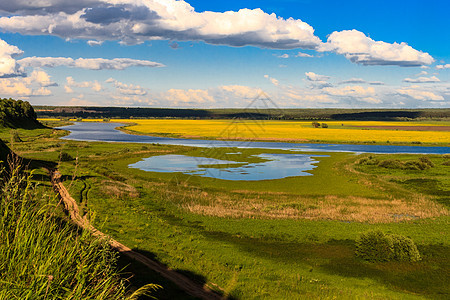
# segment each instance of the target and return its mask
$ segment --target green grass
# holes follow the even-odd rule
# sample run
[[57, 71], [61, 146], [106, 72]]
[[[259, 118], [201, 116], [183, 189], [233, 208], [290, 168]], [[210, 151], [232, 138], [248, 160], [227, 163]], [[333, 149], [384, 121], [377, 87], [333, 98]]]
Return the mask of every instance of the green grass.
[[[375, 166], [354, 164], [360, 157], [348, 154], [333, 153], [328, 157], [316, 158], [321, 161], [313, 176], [258, 182], [234, 182], [177, 174], [153, 173], [127, 168], [129, 164], [151, 155], [178, 154], [222, 158], [231, 149], [226, 149], [205, 153], [200, 149], [172, 146], [129, 144], [88, 143], [50, 139], [48, 151], [37, 150], [32, 143], [21, 146], [25, 157], [57, 162], [59, 150], [78, 158], [78, 164], [74, 161], [61, 163], [60, 167], [72, 194], [84, 207], [86, 213], [96, 212], [95, 224], [123, 243], [195, 278], [231, 297], [239, 299], [325, 299], [329, 298], [348, 299], [401, 299], [448, 298], [450, 291], [448, 287], [450, 258], [449, 217], [444, 215], [427, 218], [400, 220], [402, 216], [392, 217], [389, 222], [352, 219], [344, 210], [334, 215], [332, 219], [276, 218], [265, 216], [266, 211], [277, 213], [286, 207], [298, 209], [301, 213], [311, 205], [320, 210], [326, 197], [333, 196], [328, 202], [354, 198], [343, 203], [343, 208], [364, 210], [369, 209], [357, 199], [370, 199], [376, 207], [377, 201], [401, 199], [413, 205], [416, 197], [425, 197], [430, 204], [439, 203], [445, 205], [448, 191], [449, 167], [444, 165], [445, 158], [441, 156], [430, 156], [436, 167], [421, 171], [388, 169]], [[370, 230], [381, 230], [386, 233], [408, 236], [416, 243], [423, 259], [415, 263], [403, 262], [369, 263], [355, 256], [355, 241], [360, 234]], [[262, 208], [255, 209], [256, 213], [246, 217], [209, 215], [191, 212], [187, 205], [200, 204], [206, 206], [218, 203], [219, 199], [225, 199], [229, 209], [239, 205], [261, 204]], [[414, 155], [379, 155], [379, 160], [390, 159], [410, 160], [419, 158]], [[265, 152], [253, 149], [231, 157], [236, 161], [244, 161], [251, 155]], [[145, 275], [137, 279], [145, 282]]]
[[117, 256], [104, 242], [94, 239], [88, 231], [81, 232], [60, 218], [54, 197], [42, 193], [32, 185], [31, 178], [20, 174], [17, 167], [10, 175], [2, 174], [3, 181], [0, 185], [2, 192], [0, 198], [0, 299], [125, 299], [125, 282], [120, 277], [115, 267]]

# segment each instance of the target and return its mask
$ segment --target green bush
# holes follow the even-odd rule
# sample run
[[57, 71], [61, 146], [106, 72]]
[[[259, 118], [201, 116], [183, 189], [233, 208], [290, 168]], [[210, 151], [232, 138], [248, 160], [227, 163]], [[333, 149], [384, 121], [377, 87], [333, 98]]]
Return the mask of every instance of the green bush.
[[412, 170], [424, 170], [429, 168], [431, 167], [427, 164], [420, 161], [408, 161], [403, 164], [403, 169]]
[[400, 261], [419, 261], [421, 258], [420, 254], [415, 244], [412, 239], [399, 235], [392, 234], [391, 236], [393, 243], [393, 260]]
[[434, 163], [427, 157], [426, 156], [422, 156], [417, 160], [401, 161], [397, 159], [389, 159], [382, 161], [378, 163], [378, 166], [390, 169], [394, 169], [415, 170], [425, 170], [434, 167]]
[[365, 233], [361, 234], [356, 243], [356, 254], [357, 256], [369, 261], [388, 261], [392, 260], [393, 256], [393, 242], [391, 238], [380, 231], [372, 231]]
[[22, 141], [19, 134], [17, 130], [11, 130], [11, 138], [13, 142], [22, 142]]
[[66, 162], [64, 161], [71, 161], [75, 159], [72, 156], [66, 152], [61, 152], [60, 155], [60, 161]]
[[378, 166], [391, 169], [401, 169], [405, 166], [404, 165], [400, 160], [396, 159], [386, 159], [388, 160], [381, 161], [378, 165]]
[[377, 165], [379, 164], [379, 160], [375, 157], [371, 155], [368, 156], [360, 159], [356, 162], [356, 163], [360, 165]]
[[366, 233], [362, 233], [356, 242], [356, 250], [355, 255], [365, 260], [374, 262], [376, 261], [380, 262], [389, 261], [418, 261], [421, 259], [419, 251], [413, 241], [409, 238], [400, 235], [386, 234], [380, 231], [371, 231]]
[[434, 163], [430, 160], [430, 158], [426, 156], [423, 156], [419, 158], [420, 159], [418, 160], [424, 164], [426, 164], [429, 168], [434, 167]]

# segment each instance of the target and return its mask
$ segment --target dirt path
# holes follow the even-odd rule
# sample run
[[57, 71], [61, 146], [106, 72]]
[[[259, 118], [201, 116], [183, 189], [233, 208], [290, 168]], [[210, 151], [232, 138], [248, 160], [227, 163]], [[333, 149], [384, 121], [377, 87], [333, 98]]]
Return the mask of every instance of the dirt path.
[[79, 226], [92, 232], [93, 235], [102, 239], [108, 240], [112, 248], [125, 255], [141, 263], [152, 270], [158, 273], [165, 278], [171, 281], [184, 291], [190, 295], [202, 299], [222, 299], [222, 297], [199, 283], [175, 271], [168, 268], [162, 264], [143, 255], [134, 251], [128, 247], [113, 239], [107, 235], [94, 228], [86, 218], [81, 217], [78, 206], [75, 200], [72, 198], [60, 179], [60, 172], [53, 170], [49, 170], [53, 186], [55, 190], [59, 195], [63, 201], [65, 208], [69, 214], [73, 222]]

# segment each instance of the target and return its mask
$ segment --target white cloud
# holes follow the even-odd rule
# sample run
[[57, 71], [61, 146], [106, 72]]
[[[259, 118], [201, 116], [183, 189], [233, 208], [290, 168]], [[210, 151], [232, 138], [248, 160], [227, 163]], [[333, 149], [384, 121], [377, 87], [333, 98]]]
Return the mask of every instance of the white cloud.
[[169, 89], [163, 96], [165, 100], [175, 105], [185, 104], [188, 105], [203, 105], [216, 102], [210, 94], [208, 90], [196, 89], [190, 89], [186, 90], [180, 89]]
[[102, 70], [106, 69], [111, 70], [122, 70], [131, 67], [163, 67], [164, 65], [155, 62], [144, 60], [140, 60], [125, 58], [106, 59], [102, 58], [81, 58], [75, 59], [63, 57], [27, 57], [16, 62], [22, 67], [48, 67], [52, 68], [61, 66], [94, 70]]
[[331, 77], [324, 75], [320, 75], [313, 72], [305, 72], [305, 74], [308, 80], [311, 81], [326, 81]]
[[65, 85], [64, 88], [65, 92], [68, 93], [74, 93], [74, 91], [69, 85]]
[[426, 71], [421, 71], [421, 72], [415, 75], [416, 76], [421, 76], [428, 75], [428, 72]]
[[56, 86], [56, 83], [52, 82], [50, 76], [43, 71], [39, 70], [34, 70], [30, 76], [26, 77], [22, 77], [0, 78], [0, 93], [3, 97], [22, 98], [26, 98], [34, 96], [48, 96], [52, 95], [51, 89], [46, 88], [52, 86]]
[[433, 83], [440, 82], [439, 78], [436, 77], [436, 76], [432, 76], [430, 77], [426, 77], [410, 78], [406, 78], [403, 80], [404, 82], [413, 83]]
[[436, 65], [436, 69], [440, 70], [443, 69], [448, 69], [450, 68], [450, 64], [445, 64], [441, 65]]
[[417, 100], [428, 101], [443, 101], [444, 97], [441, 95], [436, 94], [434, 91], [430, 91], [425, 89], [423, 89], [416, 85], [411, 86], [403, 88], [397, 90], [397, 92], [401, 95], [409, 97]]
[[388, 43], [381, 41], [375, 41], [368, 37], [362, 32], [355, 30], [345, 30], [338, 32], [336, 31], [329, 35], [327, 42], [321, 46], [320, 51], [333, 51], [344, 56], [351, 61], [358, 64], [369, 65], [386, 65], [413, 66], [429, 65], [435, 61], [429, 54], [414, 49], [405, 43]]
[[49, 34], [71, 39], [76, 38], [100, 41], [109, 40], [119, 40], [127, 44], [133, 44], [140, 43], [146, 40], [165, 39], [174, 40], [200, 40], [212, 44], [220, 44], [234, 46], [243, 46], [250, 45], [259, 47], [279, 49], [291, 49], [295, 48], [314, 49], [321, 43], [320, 39], [314, 35], [314, 29], [308, 24], [300, 20], [291, 18], [284, 19], [273, 14], [266, 13], [260, 9], [242, 9], [238, 11], [216, 12], [207, 11], [199, 13], [188, 3], [184, 1], [168, 0], [149, 0], [145, 1], [133, 0], [76, 1], [60, 0], [37, 1], [33, 2], [21, 0], [17, 3], [12, 4], [7, 1], [0, 2], [0, 10], [8, 12], [9, 16], [0, 18], [0, 27], [7, 31], [16, 32], [23, 34]]
[[18, 47], [11, 45], [0, 39], [0, 78], [22, 76], [22, 73], [19, 69], [19, 67], [16, 62], [15, 57], [22, 55], [24, 53]]
[[147, 90], [139, 85], [127, 84], [120, 82], [112, 78], [110, 78], [104, 82], [109, 83], [113, 83], [113, 84], [116, 89], [116, 91], [123, 95], [137, 95], [142, 96], [147, 94]]
[[367, 82], [363, 79], [359, 78], [349, 78], [351, 79], [344, 80], [339, 82], [339, 84], [356, 84], [365, 83]]
[[[275, 49], [306, 49], [324, 51], [333, 51], [346, 57], [353, 62], [366, 65], [384, 65], [417, 66], [431, 64], [434, 60], [429, 54], [416, 50], [404, 43], [389, 43], [373, 40], [357, 30], [333, 32], [325, 44], [315, 35], [313, 27], [299, 19], [285, 19], [274, 14], [267, 13], [260, 9], [241, 9], [237, 11], [215, 12], [208, 11], [198, 12], [186, 1], [180, 0], [84, 0], [77, 1], [61, 0], [30, 1], [26, 0], [0, 1], [0, 27], [4, 31], [19, 33], [25, 35], [54, 35], [67, 39], [87, 39], [89, 46], [97, 45], [107, 40], [119, 41], [125, 44], [136, 44], [152, 40], [191, 41], [203, 41], [210, 44], [236, 46], [252, 46]], [[308, 54], [299, 52], [296, 57], [313, 57]]]
[[273, 78], [268, 75], [264, 75], [265, 78], [269, 79], [269, 80], [273, 85], [278, 86], [279, 84], [279, 80], [278, 80], [275, 78]]
[[285, 54], [287, 53], [283, 54], [277, 57], [281, 58], [284, 58], [285, 59], [289, 58], [289, 54]]
[[67, 83], [64, 87], [66, 93], [72, 93], [74, 92], [73, 87], [80, 88], [88, 88], [92, 90], [92, 91], [99, 92], [103, 90], [103, 88], [99, 82], [97, 80], [93, 81], [87, 81], [79, 82], [75, 81], [73, 77], [70, 76], [65, 79]]
[[296, 56], [297, 57], [304, 57], [311, 58], [315, 56], [306, 53], [298, 52]]
[[101, 46], [103, 43], [103, 41], [89, 40], [88, 42], [87, 40], [87, 44], [90, 46]]
[[385, 85], [385, 83], [381, 81], [372, 81], [368, 82], [370, 85]]
[[31, 74], [30, 76], [32, 81], [34, 81], [40, 85], [42, 87], [57, 86], [57, 84], [51, 80], [50, 76], [45, 72], [41, 70], [34, 70]]
[[338, 88], [331, 87], [323, 89], [327, 92], [332, 95], [339, 96], [352, 96], [357, 97], [374, 95], [375, 94], [375, 90], [373, 87], [369, 87], [365, 88], [361, 86], [344, 86], [346, 87]]

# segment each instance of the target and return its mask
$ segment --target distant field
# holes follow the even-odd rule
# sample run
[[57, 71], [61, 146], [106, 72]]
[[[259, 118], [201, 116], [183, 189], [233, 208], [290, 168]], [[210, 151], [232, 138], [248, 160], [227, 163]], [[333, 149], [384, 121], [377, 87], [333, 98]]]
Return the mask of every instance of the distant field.
[[137, 124], [124, 128], [131, 133], [188, 138], [230, 139], [235, 140], [245, 139], [264, 140], [319, 142], [344, 143], [369, 143], [422, 144], [450, 144], [450, 122], [405, 122], [371, 121], [336, 121], [318, 122], [321, 126], [325, 122], [329, 128], [314, 128], [311, 121], [261, 121], [243, 120], [239, 121], [223, 120], [189, 120], [157, 119], [143, 120], [119, 119], [114, 122], [132, 123]]

